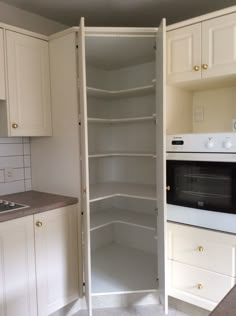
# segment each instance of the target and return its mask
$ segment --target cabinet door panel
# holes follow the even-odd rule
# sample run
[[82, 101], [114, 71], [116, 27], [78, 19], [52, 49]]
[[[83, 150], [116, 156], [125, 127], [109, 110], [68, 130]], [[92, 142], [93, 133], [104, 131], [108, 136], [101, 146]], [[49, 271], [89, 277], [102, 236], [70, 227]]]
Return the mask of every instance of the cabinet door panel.
[[[186, 81], [193, 80], [201, 78], [201, 23], [197, 24], [178, 29], [167, 33], [167, 50], [168, 54], [167, 63], [167, 75], [168, 83]], [[198, 71], [194, 70], [195, 65], [199, 67]]]
[[35, 270], [34, 247], [33, 216], [27, 217], [2, 223], [0, 223], [0, 316], [37, 316], [36, 289]]
[[[47, 136], [51, 135], [51, 116], [50, 93], [49, 68], [48, 42], [10, 31], [6, 31], [7, 49], [7, 61], [8, 77], [9, 103], [10, 115], [9, 119], [10, 131], [11, 136]], [[17, 124], [19, 128], [12, 128], [13, 123]]]
[[3, 38], [3, 31], [4, 30], [0, 29], [0, 100], [4, 100], [6, 98], [5, 89], [5, 78], [4, 55]]
[[81, 18], [79, 30], [78, 45], [79, 46], [78, 53], [78, 57], [79, 63], [78, 67], [79, 79], [80, 105], [81, 127], [81, 158], [82, 156], [81, 165], [81, 207], [83, 211], [83, 245], [84, 265], [85, 293], [86, 301], [88, 309], [88, 315], [92, 316], [92, 309], [91, 286], [91, 264], [90, 241], [90, 210], [89, 197], [90, 193], [89, 182], [89, 173], [88, 150], [88, 136], [87, 113], [87, 102], [86, 79], [86, 67], [85, 44], [85, 31], [84, 20], [85, 19]]
[[48, 315], [58, 310], [78, 298], [78, 289], [79, 283], [78, 278], [78, 274], [77, 223], [77, 205], [74, 205], [38, 214], [34, 216], [35, 230], [36, 273], [37, 279], [38, 309], [38, 316], [43, 316]]
[[207, 21], [202, 23], [202, 64], [206, 64], [208, 67], [207, 69], [202, 71], [202, 78], [209, 78], [215, 76], [222, 76], [236, 73], [236, 13], [232, 14], [213, 19]]
[[157, 197], [157, 205], [158, 213], [157, 220], [158, 242], [158, 256], [157, 260], [158, 266], [158, 270], [159, 288], [162, 302], [166, 315], [168, 312], [168, 300], [166, 286], [166, 278], [167, 274], [166, 267], [167, 260], [166, 235], [166, 188], [166, 158], [165, 154], [166, 142], [165, 137], [166, 133], [165, 120], [166, 96], [166, 71], [165, 67], [166, 61], [166, 20], [164, 19], [159, 27], [156, 38], [156, 114], [157, 118], [156, 131], [156, 175]]

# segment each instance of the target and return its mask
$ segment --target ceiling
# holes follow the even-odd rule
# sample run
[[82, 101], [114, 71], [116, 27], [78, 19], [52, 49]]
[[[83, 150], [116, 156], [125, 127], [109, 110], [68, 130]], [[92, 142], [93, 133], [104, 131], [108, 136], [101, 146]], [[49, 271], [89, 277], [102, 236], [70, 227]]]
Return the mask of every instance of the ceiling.
[[85, 16], [85, 24], [88, 26], [143, 26], [147, 27], [158, 26], [162, 17], [166, 17], [168, 25], [170, 24], [193, 17], [231, 6], [236, 5], [236, 0], [1, 0], [1, 1], [22, 9], [35, 13], [69, 26], [74, 26], [78, 25], [81, 16]]

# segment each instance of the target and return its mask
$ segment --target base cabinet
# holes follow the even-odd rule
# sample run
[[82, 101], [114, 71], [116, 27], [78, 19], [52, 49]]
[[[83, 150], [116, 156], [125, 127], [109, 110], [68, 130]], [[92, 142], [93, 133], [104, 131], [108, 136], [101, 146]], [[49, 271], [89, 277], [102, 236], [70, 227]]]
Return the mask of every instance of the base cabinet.
[[75, 300], [79, 297], [78, 290], [79, 286], [78, 275], [78, 266], [77, 247], [78, 243], [77, 224], [77, 205], [72, 205], [66, 207], [60, 208], [35, 215], [0, 223], [0, 316], [46, 316], [51, 314]]
[[34, 237], [33, 224], [33, 216], [29, 216], [11, 221], [0, 223], [0, 316], [37, 316], [36, 284], [35, 271]]
[[76, 205], [62, 208], [34, 215], [35, 233], [36, 272], [37, 280], [38, 310], [38, 316], [42, 316], [49, 315], [75, 300], [79, 297], [78, 288], [79, 280], [78, 282], [77, 239], [77, 214]]
[[235, 259], [236, 235], [229, 234], [178, 224], [168, 223], [168, 258], [170, 277], [169, 282], [168, 295], [208, 310], [213, 310], [216, 306], [236, 283], [235, 268]]

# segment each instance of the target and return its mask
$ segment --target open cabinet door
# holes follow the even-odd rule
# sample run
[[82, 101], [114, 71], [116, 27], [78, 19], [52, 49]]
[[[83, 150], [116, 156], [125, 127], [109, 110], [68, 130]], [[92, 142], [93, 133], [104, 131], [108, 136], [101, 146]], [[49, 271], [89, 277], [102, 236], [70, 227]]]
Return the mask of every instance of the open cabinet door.
[[167, 274], [166, 270], [167, 256], [166, 222], [167, 218], [166, 213], [166, 139], [166, 129], [165, 124], [166, 120], [165, 116], [166, 98], [166, 20], [163, 19], [158, 29], [156, 39], [156, 119], [156, 150], [157, 160], [156, 158], [157, 203], [158, 214], [157, 218], [158, 252], [158, 272], [159, 286], [161, 297], [161, 303], [163, 304], [166, 315], [168, 312], [168, 299], [166, 285], [167, 283], [166, 278]]
[[88, 153], [88, 136], [87, 113], [87, 100], [86, 77], [86, 69], [85, 46], [85, 35], [84, 18], [81, 18], [78, 36], [78, 59], [79, 88], [79, 110], [81, 122], [81, 200], [80, 202], [83, 215], [82, 217], [83, 221], [82, 225], [83, 243], [83, 259], [85, 290], [85, 294], [89, 316], [92, 316], [91, 287], [91, 264], [90, 241], [90, 216], [89, 193], [89, 176]]

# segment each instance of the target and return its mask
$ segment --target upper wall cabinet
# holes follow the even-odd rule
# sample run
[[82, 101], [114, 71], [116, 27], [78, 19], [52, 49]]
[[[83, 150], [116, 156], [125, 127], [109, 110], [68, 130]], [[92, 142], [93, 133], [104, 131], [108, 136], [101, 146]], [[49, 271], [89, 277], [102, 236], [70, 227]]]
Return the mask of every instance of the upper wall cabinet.
[[4, 30], [0, 29], [0, 100], [4, 100], [6, 98], [5, 87], [5, 78], [4, 55], [3, 37], [3, 31]]
[[201, 61], [201, 24], [196, 24], [190, 26], [178, 29], [167, 33], [167, 50], [168, 54], [167, 61], [167, 74], [169, 83], [174, 82], [188, 81], [201, 78], [201, 73], [200, 69]]
[[232, 14], [213, 19], [202, 23], [202, 59], [203, 69], [202, 76], [205, 78], [209, 78], [215, 76], [222, 76], [227, 75], [236, 74], [236, 13]]
[[51, 114], [50, 91], [49, 68], [49, 63], [48, 42], [43, 40], [24, 35], [11, 31], [6, 31], [7, 61], [8, 83], [8, 120], [8, 136], [51, 136]]
[[210, 78], [229, 75], [236, 74], [236, 52], [235, 48], [236, 42], [236, 13], [234, 13], [217, 18], [205, 21], [205, 22], [192, 25], [168, 32], [167, 40], [168, 50], [168, 83], [186, 82], [203, 78]]

